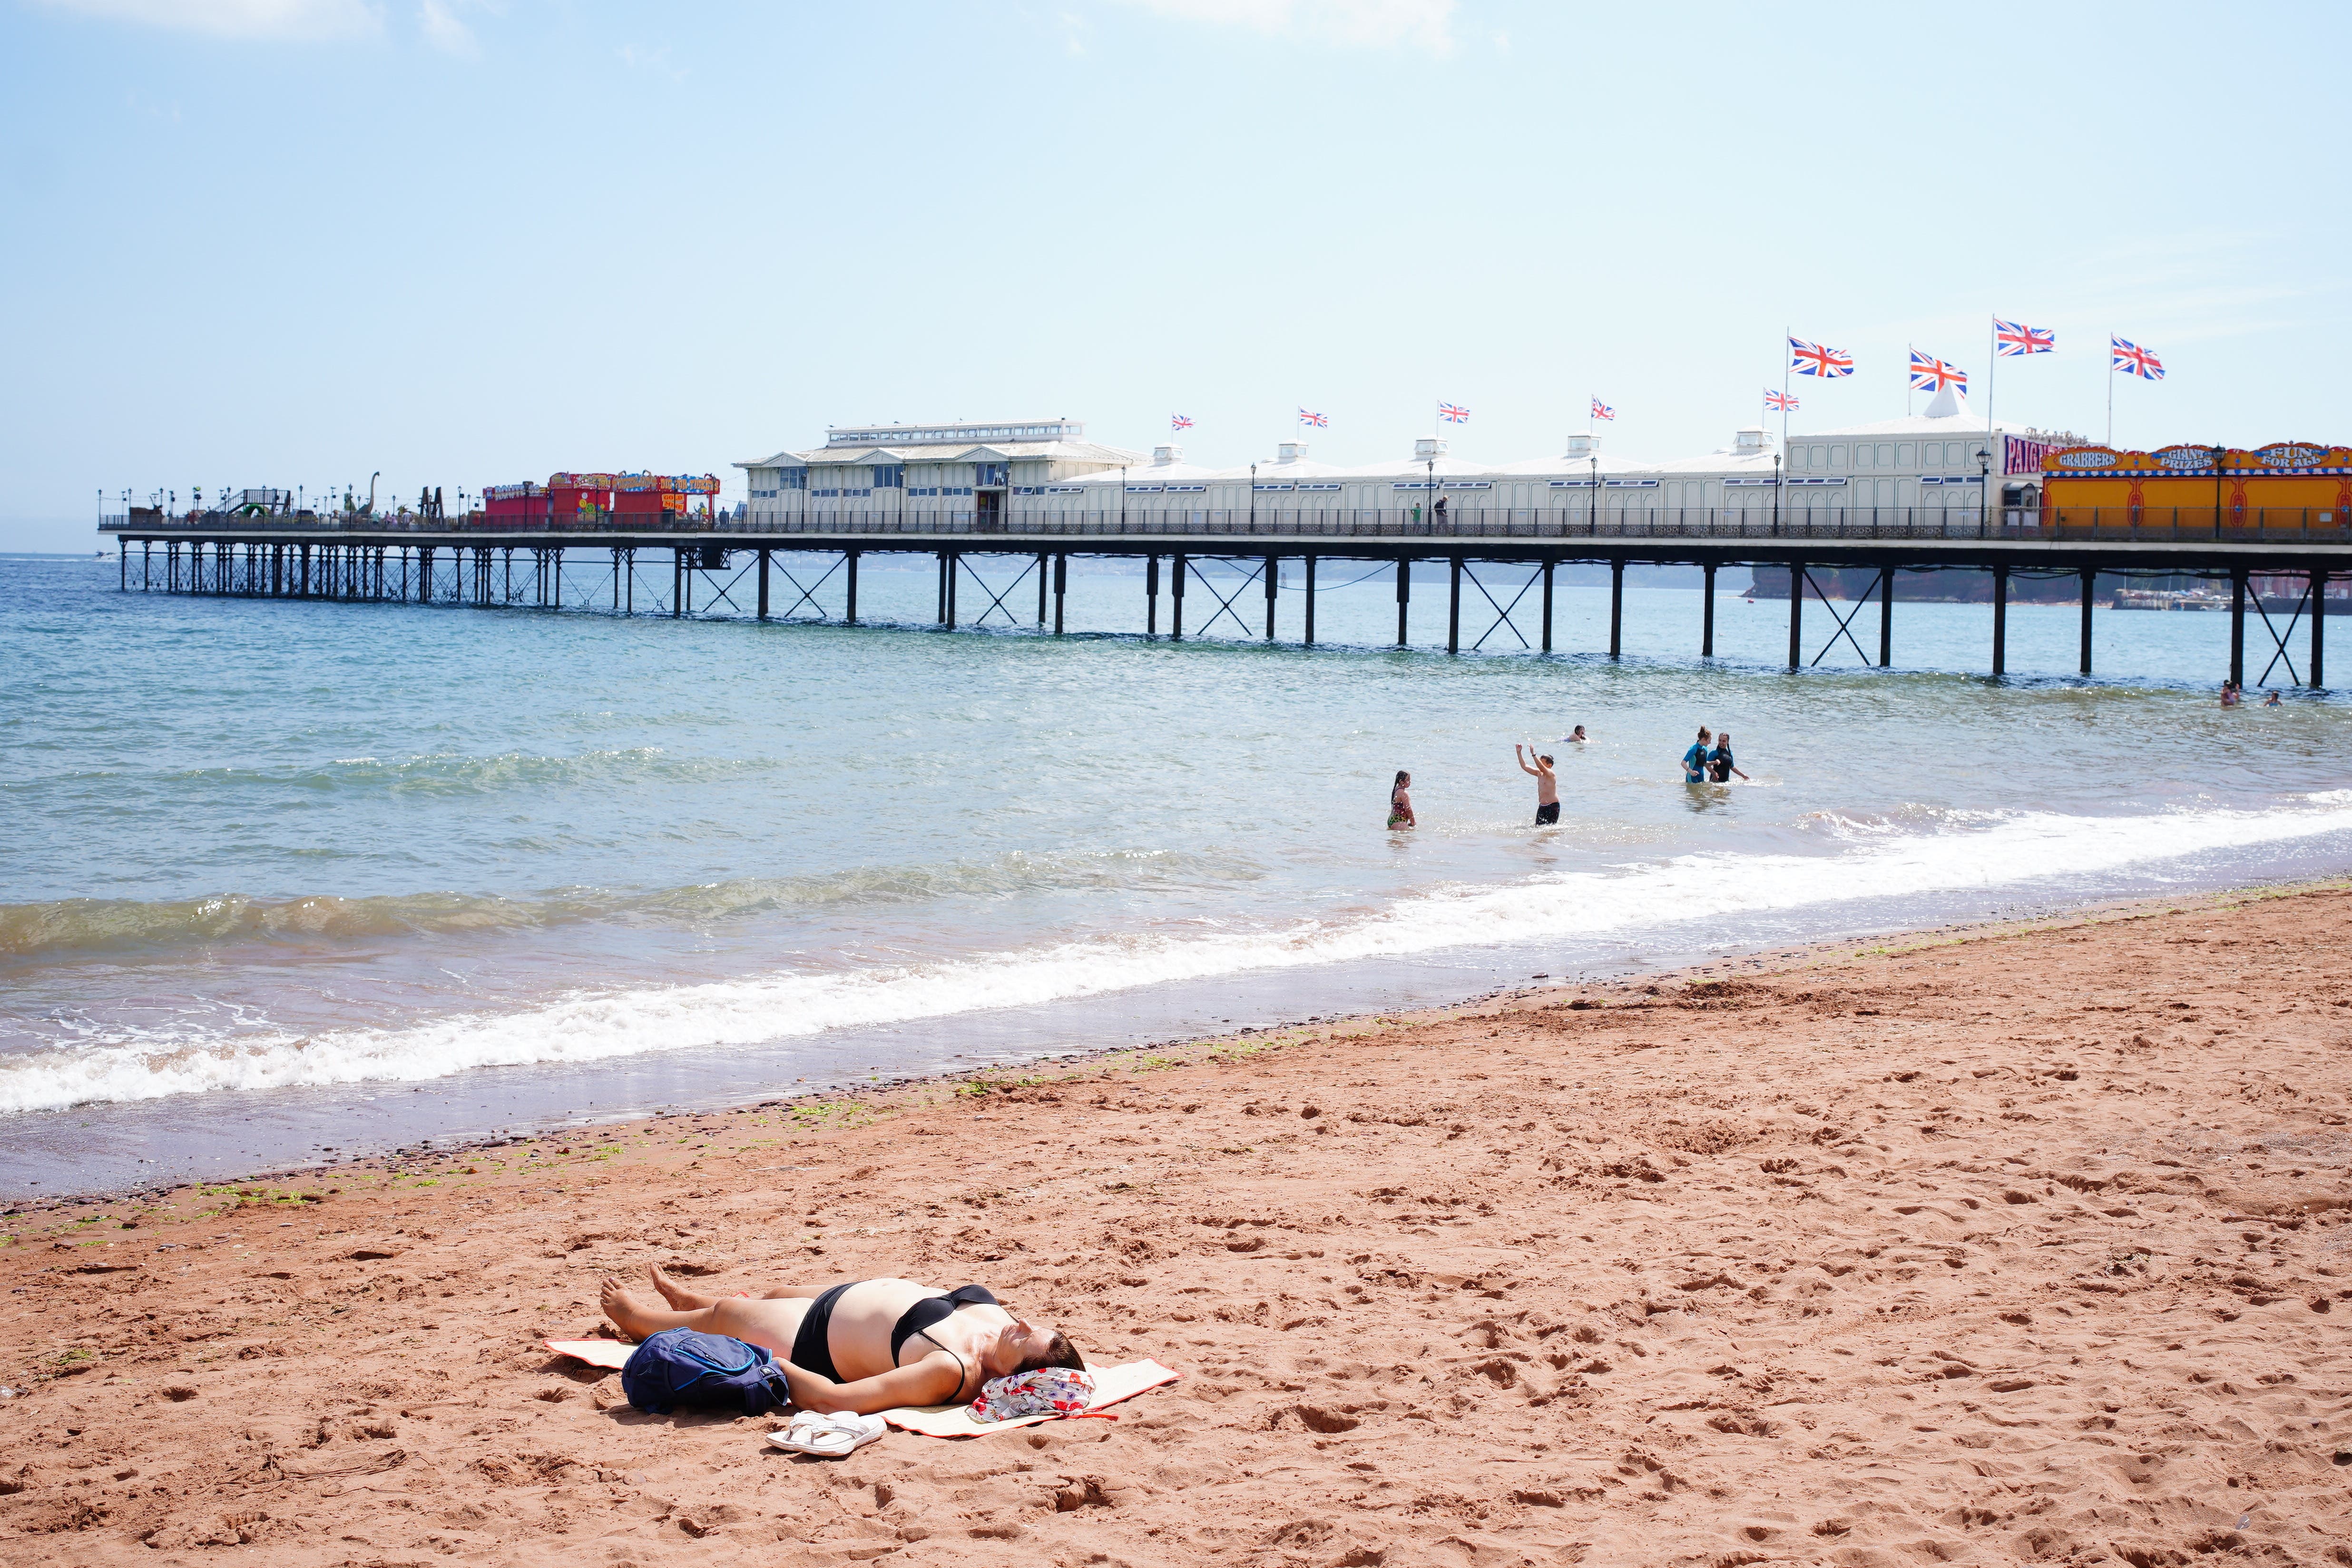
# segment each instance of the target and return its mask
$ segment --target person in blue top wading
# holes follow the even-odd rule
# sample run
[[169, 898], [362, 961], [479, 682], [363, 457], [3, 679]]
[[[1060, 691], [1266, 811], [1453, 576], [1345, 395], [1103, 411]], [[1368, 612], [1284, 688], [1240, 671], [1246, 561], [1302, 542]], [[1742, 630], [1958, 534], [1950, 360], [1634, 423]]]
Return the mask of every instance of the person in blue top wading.
[[1685, 784], [1706, 783], [1709, 743], [1712, 737], [1710, 730], [1703, 725], [1698, 730], [1696, 742], [1682, 757]]

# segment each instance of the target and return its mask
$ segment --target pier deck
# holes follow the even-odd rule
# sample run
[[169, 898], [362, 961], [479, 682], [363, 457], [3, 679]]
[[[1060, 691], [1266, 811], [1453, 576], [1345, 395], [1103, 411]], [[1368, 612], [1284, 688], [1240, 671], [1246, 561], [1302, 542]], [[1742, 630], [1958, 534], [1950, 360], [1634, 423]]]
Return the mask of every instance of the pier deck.
[[[1315, 642], [1314, 579], [1320, 560], [1395, 563], [1399, 645], [1407, 641], [1412, 563], [1448, 564], [1447, 651], [1463, 647], [1464, 574], [1485, 563], [1534, 566], [1541, 579], [1539, 648], [1552, 650], [1553, 569], [1567, 563], [1611, 567], [1610, 656], [1621, 652], [1623, 569], [1630, 565], [1695, 565], [1705, 574], [1699, 657], [1714, 656], [1715, 576], [1725, 566], [1763, 566], [1790, 572], [1789, 666], [1820, 663], [1829, 644], [1807, 659], [1803, 624], [1807, 601], [1823, 602], [1811, 569], [1874, 570], [1879, 612], [1877, 665], [1891, 665], [1895, 574], [1962, 568], [1992, 575], [1991, 674], [2004, 673], [2009, 584], [2013, 577], [2077, 576], [2081, 582], [2080, 673], [2092, 673], [2091, 589], [2097, 574], [2208, 577], [2231, 585], [2230, 679], [2242, 685], [2251, 577], [2302, 579], [2303, 593], [2283, 628], [2254, 596], [2254, 618], [2297, 684], [2323, 685], [2325, 616], [2315, 613], [2329, 581], [2352, 570], [2352, 532], [2335, 515], [2137, 517], [2059, 527], [1926, 510], [1886, 513], [1523, 513], [1423, 521], [1394, 514], [1284, 512], [1239, 518], [1010, 515], [991, 528], [966, 515], [817, 517], [656, 529], [493, 528], [463, 521], [104, 519], [101, 531], [118, 539], [123, 589], [251, 597], [304, 597], [563, 608], [565, 556], [610, 556], [606, 602], [570, 605], [635, 614], [642, 553], [667, 571], [671, 591], [648, 594], [653, 613], [693, 615], [698, 579], [753, 569], [756, 593], [756, 618], [771, 618], [774, 555], [836, 555], [849, 624], [857, 622], [857, 560], [870, 553], [933, 555], [940, 577], [937, 624], [954, 629], [968, 555], [1034, 558], [1038, 628], [1061, 632], [1069, 556], [1139, 558], [1146, 563], [1142, 632], [1160, 636], [1160, 600], [1169, 601], [1168, 636], [1183, 636], [1185, 594], [1206, 563], [1237, 563], [1265, 585], [1266, 638], [1276, 637], [1275, 598], [1281, 562], [1299, 563], [1307, 592], [1301, 641]], [[2288, 640], [2308, 615], [2307, 668], [2296, 670]], [[1852, 643], [1853, 612], [1832, 612], [1837, 638]], [[1237, 596], [1213, 591], [1223, 612]], [[985, 589], [994, 608], [1010, 594]]]

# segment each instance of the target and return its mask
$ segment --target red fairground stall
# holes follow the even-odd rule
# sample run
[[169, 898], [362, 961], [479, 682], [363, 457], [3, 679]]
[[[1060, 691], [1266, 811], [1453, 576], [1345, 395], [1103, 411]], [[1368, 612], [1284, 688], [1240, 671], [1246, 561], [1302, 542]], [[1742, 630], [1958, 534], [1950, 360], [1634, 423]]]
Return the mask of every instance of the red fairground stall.
[[493, 527], [561, 529], [598, 526], [659, 527], [713, 516], [720, 481], [714, 476], [676, 476], [644, 473], [557, 472], [545, 482], [488, 486], [483, 489], [485, 522]]

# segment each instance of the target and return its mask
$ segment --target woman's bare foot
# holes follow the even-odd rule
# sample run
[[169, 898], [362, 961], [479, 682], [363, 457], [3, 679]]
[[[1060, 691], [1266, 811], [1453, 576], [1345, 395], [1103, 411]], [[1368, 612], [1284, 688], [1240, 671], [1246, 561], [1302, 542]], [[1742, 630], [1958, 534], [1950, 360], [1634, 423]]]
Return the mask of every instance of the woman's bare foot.
[[652, 1333], [675, 1324], [659, 1321], [669, 1314], [660, 1314], [637, 1301], [616, 1277], [608, 1276], [604, 1279], [600, 1298], [600, 1306], [606, 1316], [629, 1340], [641, 1341]]
[[654, 1287], [674, 1310], [690, 1310], [707, 1308], [714, 1304], [716, 1298], [690, 1290], [676, 1282], [657, 1266], [648, 1265], [646, 1272]]

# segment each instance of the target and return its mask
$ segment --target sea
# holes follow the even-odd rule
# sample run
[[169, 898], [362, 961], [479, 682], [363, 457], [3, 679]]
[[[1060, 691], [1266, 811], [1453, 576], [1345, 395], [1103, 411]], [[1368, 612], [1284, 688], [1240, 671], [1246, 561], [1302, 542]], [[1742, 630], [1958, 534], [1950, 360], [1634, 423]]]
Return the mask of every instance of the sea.
[[[1877, 609], [1807, 605], [1807, 668], [1785, 669], [1787, 604], [1717, 592], [1717, 658], [1699, 659], [1700, 593], [1652, 573], [1628, 578], [1622, 658], [1608, 658], [1606, 587], [1559, 588], [1554, 653], [1539, 654], [1527, 571], [1476, 567], [1460, 655], [1444, 652], [1444, 584], [1414, 584], [1411, 647], [1396, 648], [1393, 569], [1321, 563], [1316, 647], [1298, 646], [1304, 585], [1286, 575], [1267, 642], [1262, 586], [1222, 566], [1189, 590], [1185, 638], [1146, 637], [1139, 567], [1075, 561], [1063, 637], [1041, 633], [1026, 561], [985, 562], [958, 594], [964, 630], [937, 630], [931, 563], [866, 558], [856, 627], [824, 560], [780, 557], [776, 621], [755, 623], [748, 578], [706, 584], [707, 617], [609, 614], [593, 583], [569, 584], [567, 610], [199, 598], [121, 591], [112, 558], [0, 557], [0, 1197], [12, 1203], [211, 1181], [674, 1110], [828, 1094], [890, 1080], [1625, 973], [1781, 946], [2340, 872], [2352, 865], [2352, 704], [2286, 686], [2282, 707], [2219, 708], [2226, 616], [2096, 610], [2097, 677], [2077, 679], [2075, 606], [2011, 605], [2007, 677], [1989, 679], [1990, 606], [1897, 602], [1892, 669], [1874, 669]], [[1676, 762], [1701, 723], [1729, 731], [1745, 783], [1687, 787]], [[1537, 828], [1517, 742], [1556, 756], [1566, 808], [1557, 828]], [[1409, 769], [1418, 828], [1385, 830], [1391, 776]]]

